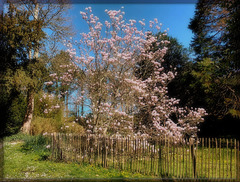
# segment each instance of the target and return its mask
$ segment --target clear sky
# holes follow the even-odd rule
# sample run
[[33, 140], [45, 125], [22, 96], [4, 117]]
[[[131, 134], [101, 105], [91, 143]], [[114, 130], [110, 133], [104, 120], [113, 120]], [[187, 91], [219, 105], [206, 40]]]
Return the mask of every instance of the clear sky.
[[185, 47], [189, 47], [190, 42], [193, 35], [191, 31], [188, 27], [190, 20], [194, 16], [195, 4], [186, 4], [182, 3], [176, 4], [170, 3], [172, 4], [164, 4], [158, 3], [160, 4], [73, 4], [69, 14], [72, 18], [73, 24], [76, 30], [77, 34], [84, 32], [88, 32], [87, 23], [81, 18], [80, 11], [84, 11], [85, 8], [91, 6], [93, 11], [94, 15], [99, 17], [101, 22], [104, 23], [105, 20], [109, 19], [104, 11], [105, 9], [112, 10], [119, 10], [123, 5], [125, 13], [125, 19], [127, 20], [131, 19], [140, 20], [145, 19], [146, 25], [147, 27], [149, 20], [154, 20], [154, 18], [157, 18], [159, 22], [163, 24], [162, 30], [169, 28], [168, 34], [173, 37], [177, 38], [179, 42], [185, 46]]

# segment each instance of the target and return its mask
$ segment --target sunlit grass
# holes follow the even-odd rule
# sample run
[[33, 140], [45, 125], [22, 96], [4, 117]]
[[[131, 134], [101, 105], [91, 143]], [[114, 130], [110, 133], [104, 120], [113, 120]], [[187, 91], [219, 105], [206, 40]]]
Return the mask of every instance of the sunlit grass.
[[[104, 149], [97, 151], [99, 147], [103, 147], [101, 141], [96, 144], [93, 151], [85, 149], [85, 147], [89, 149], [88, 144], [83, 140], [80, 142], [83, 147], [81, 151], [76, 151], [78, 140], [70, 140], [73, 138], [69, 137], [67, 139], [62, 138], [59, 146], [54, 149], [53, 159], [68, 161], [73, 161], [84, 162], [88, 161], [94, 164], [100, 165], [104, 165], [104, 163], [113, 168], [117, 168], [121, 170], [134, 173], [137, 172], [146, 175], [154, 176], [162, 178], [162, 177], [173, 178], [188, 178], [227, 179], [236, 179], [237, 177], [236, 167], [237, 163], [237, 151], [236, 146], [231, 141], [231, 145], [226, 145], [223, 141], [221, 147], [218, 145], [212, 146], [199, 144], [199, 146], [194, 145], [193, 148], [186, 144], [168, 145], [155, 145], [155, 153], [147, 148], [143, 149], [140, 145], [136, 151], [133, 147], [124, 148], [124, 145], [117, 148], [118, 144], [114, 149], [110, 148], [105, 154]], [[193, 150], [196, 162], [196, 168], [194, 168], [193, 160], [194, 158], [192, 154]], [[61, 152], [61, 156], [59, 159], [58, 156]], [[69, 140], [71, 144], [69, 146]]]
[[[47, 144], [43, 142], [41, 136], [16, 135], [11, 137], [6, 138], [4, 144], [5, 155], [4, 168], [4, 172], [5, 178], [30, 179], [47, 178], [45, 179], [54, 178], [137, 178], [141, 179], [146, 178], [194, 178], [192, 157], [191, 156], [191, 149], [187, 147], [178, 146], [178, 148], [171, 147], [168, 149], [165, 147], [162, 148], [161, 161], [159, 161], [158, 152], [153, 159], [149, 155], [143, 156], [136, 156], [132, 158], [128, 156], [117, 156], [115, 163], [112, 163], [113, 160], [109, 154], [107, 161], [108, 165], [107, 169], [101, 166], [101, 155], [93, 160], [91, 164], [85, 163], [89, 160], [74, 162], [74, 157], [70, 151], [65, 153], [64, 155], [69, 154], [70, 157], [68, 157], [61, 161], [54, 161], [54, 158], [51, 158], [51, 152], [45, 149]], [[232, 179], [236, 179], [236, 152], [234, 148], [217, 148], [199, 147], [195, 150], [196, 162], [196, 177], [199, 178], [214, 179], [219, 178]]]
[[151, 176], [149, 176], [138, 173], [133, 173], [112, 168], [104, 168], [100, 166], [96, 166], [87, 164], [83, 164], [60, 162], [56, 162], [48, 160], [43, 160], [39, 157], [39, 153], [37, 153], [33, 150], [27, 151], [21, 150], [24, 143], [20, 138], [15, 139], [7, 139], [4, 144], [4, 177], [8, 179], [10, 178], [19, 179], [39, 179], [45, 178], [47, 179], [52, 178], [56, 179], [61, 178], [154, 178]]

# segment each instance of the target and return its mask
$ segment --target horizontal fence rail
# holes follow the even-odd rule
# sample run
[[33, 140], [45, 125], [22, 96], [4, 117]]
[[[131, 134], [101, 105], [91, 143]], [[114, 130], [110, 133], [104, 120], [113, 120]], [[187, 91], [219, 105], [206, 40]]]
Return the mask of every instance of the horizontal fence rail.
[[130, 137], [120, 138], [89, 136], [82, 136], [70, 134], [55, 134], [46, 136], [50, 139], [49, 143], [52, 154], [51, 157], [52, 160], [67, 161], [82, 163], [87, 163], [108, 168], [111, 167], [129, 171], [141, 173], [147, 175], [159, 176], [161, 178], [174, 178], [223, 179], [231, 179], [239, 182], [239, 142], [235, 139], [203, 138], [178, 141], [178, 142], [175, 141], [166, 137], [160, 138], [147, 138], [143, 137], [133, 138]]

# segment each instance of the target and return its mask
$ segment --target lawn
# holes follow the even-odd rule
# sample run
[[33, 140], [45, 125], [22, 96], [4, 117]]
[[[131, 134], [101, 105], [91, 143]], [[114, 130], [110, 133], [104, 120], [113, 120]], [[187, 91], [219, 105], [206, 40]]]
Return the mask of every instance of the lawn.
[[87, 164], [67, 163], [63, 162], [56, 162], [48, 160], [44, 160], [38, 149], [34, 149], [36, 148], [26, 150], [23, 146], [25, 145], [24, 141], [29, 140], [29, 136], [17, 135], [10, 138], [6, 138], [4, 144], [4, 178], [9, 179], [50, 179], [58, 179], [67, 178], [65, 179], [74, 178], [94, 178], [96, 179], [107, 178], [153, 178], [155, 177], [143, 175], [138, 173], [133, 173], [119, 170], [111, 168], [107, 169], [107, 168], [100, 167]]
[[234, 179], [238, 178], [237, 169], [236, 167], [239, 165], [238, 148], [238, 143], [236, 140], [228, 139], [198, 139], [194, 144], [182, 143], [171, 144], [171, 141], [164, 140], [159, 143], [158, 141], [149, 141], [153, 143], [148, 143], [147, 140], [140, 140], [124, 138], [122, 139], [98, 138], [81, 137], [61, 134], [49, 137], [52, 138], [50, 143], [53, 147], [52, 154], [53, 159], [59, 160], [84, 162], [88, 161], [93, 164], [104, 165], [116, 168], [133, 173], [138, 172], [145, 175], [170, 178], [194, 178], [215, 179]]
[[[158, 160], [157, 158], [152, 161], [149, 156], [145, 160], [133, 161], [125, 160], [123, 170], [121, 166], [115, 166], [115, 168], [111, 165], [105, 169], [100, 165], [91, 164], [80, 162], [74, 162], [66, 160], [64, 161], [54, 161], [54, 159], [50, 160], [51, 156], [51, 150], [47, 149], [48, 143], [42, 136], [30, 136], [19, 134], [13, 136], [5, 138], [4, 143], [4, 175], [5, 179], [80, 179], [142, 179], [158, 179], [158, 177], [165, 176], [168, 178], [181, 178], [193, 176], [193, 171], [189, 148], [178, 147], [177, 149], [171, 148], [162, 151], [163, 155], [160, 171], [160, 174], [158, 171]], [[219, 155], [219, 148], [199, 147], [198, 149], [196, 166], [198, 178], [211, 179], [221, 178], [230, 179], [236, 178], [236, 150], [223, 148], [221, 150], [221, 155]], [[137, 170], [130, 169], [131, 165], [139, 166]]]

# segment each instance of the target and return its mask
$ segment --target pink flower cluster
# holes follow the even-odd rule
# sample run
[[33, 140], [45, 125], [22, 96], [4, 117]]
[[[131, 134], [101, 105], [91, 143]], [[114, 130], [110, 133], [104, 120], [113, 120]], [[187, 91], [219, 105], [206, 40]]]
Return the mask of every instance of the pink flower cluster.
[[[139, 98], [139, 106], [149, 111], [148, 114], [150, 114], [153, 124], [155, 128], [154, 131], [158, 132], [162, 135], [166, 135], [170, 137], [174, 138], [180, 141], [182, 138], [189, 137], [196, 137], [198, 129], [198, 124], [204, 121], [203, 117], [208, 114], [206, 112], [203, 108], [192, 109], [194, 108], [185, 108], [177, 107], [179, 100], [174, 98], [171, 98], [167, 95], [168, 91], [167, 84], [175, 77], [175, 73], [171, 72], [165, 73], [163, 67], [155, 61], [150, 61], [154, 64], [154, 69], [152, 75], [147, 79], [143, 81], [147, 86], [145, 88], [147, 94], [143, 95]], [[174, 121], [172, 118], [173, 114], [176, 117]]]

